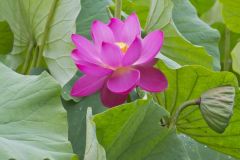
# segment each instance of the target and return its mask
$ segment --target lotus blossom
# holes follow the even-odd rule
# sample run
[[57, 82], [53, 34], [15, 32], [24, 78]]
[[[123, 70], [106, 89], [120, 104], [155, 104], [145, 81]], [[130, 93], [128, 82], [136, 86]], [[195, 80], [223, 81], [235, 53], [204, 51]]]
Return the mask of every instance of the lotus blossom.
[[98, 91], [100, 91], [101, 102], [108, 107], [112, 107], [124, 103], [130, 93], [135, 87], [139, 87], [144, 90], [151, 92], [160, 92], [167, 88], [168, 83], [163, 73], [155, 68], [153, 67], [155, 63], [154, 57], [158, 54], [163, 42], [163, 33], [159, 29], [148, 34], [145, 38], [141, 39], [141, 27], [137, 16], [134, 12], [124, 22], [116, 18], [112, 18], [108, 24], [105, 24], [97, 20], [92, 23], [91, 34], [93, 42], [80, 35], [74, 34], [72, 36], [72, 40], [76, 47], [72, 52], [71, 56], [79, 70], [85, 74], [75, 82], [71, 91], [71, 95], [75, 97], [81, 97], [88, 96]]

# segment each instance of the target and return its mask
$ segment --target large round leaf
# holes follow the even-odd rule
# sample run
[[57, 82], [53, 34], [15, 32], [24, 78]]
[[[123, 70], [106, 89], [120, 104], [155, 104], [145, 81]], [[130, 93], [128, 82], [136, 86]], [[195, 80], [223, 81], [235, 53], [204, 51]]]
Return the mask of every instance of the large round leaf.
[[116, 107], [94, 116], [94, 122], [96, 123], [97, 135], [100, 144], [105, 148], [107, 157], [108, 160], [139, 160], [143, 159], [148, 160], [157, 160], [162, 159], [171, 160], [175, 159], [182, 160], [187, 160], [189, 159], [181, 141], [176, 134], [175, 130], [165, 127], [161, 125], [160, 120], [165, 117], [168, 117], [168, 113], [161, 107], [159, 106], [150, 99], [148, 100], [138, 100], [134, 102], [126, 104]]
[[212, 28], [198, 17], [195, 9], [188, 0], [173, 0], [174, 5], [173, 12], [173, 19], [176, 26], [182, 35], [192, 43], [196, 45], [203, 46], [213, 58], [213, 63], [215, 71], [216, 70], [220, 70], [221, 66], [220, 65], [220, 55], [218, 46], [218, 42], [220, 38], [220, 34], [217, 30]]
[[[140, 18], [143, 24], [142, 15], [148, 15], [144, 29], [148, 33], [154, 30], [161, 29], [164, 33], [164, 41], [163, 46], [161, 50], [161, 53], [181, 65], [198, 64], [209, 68], [213, 68], [212, 58], [203, 47], [197, 46], [189, 42], [177, 29], [173, 22], [172, 18], [172, 14], [173, 4], [171, 0], [145, 0], [148, 2], [140, 3], [143, 5], [132, 5], [130, 8], [126, 7], [122, 9], [125, 11], [126, 9], [128, 13], [130, 13], [129, 9], [133, 12], [134, 11], [138, 12], [136, 13], [141, 16]], [[140, 2], [142, 0], [135, 0], [134, 3]], [[150, 5], [150, 10], [145, 9]], [[199, 61], [199, 59], [204, 59], [204, 61]], [[192, 35], [197, 36], [197, 33]]]
[[[197, 66], [188, 66], [175, 70], [169, 69], [161, 63], [159, 63], [158, 66], [164, 73], [167, 77], [169, 84], [169, 88], [163, 93], [157, 94], [157, 98], [158, 102], [163, 106], [173, 115], [175, 114], [177, 108], [184, 102], [193, 99], [199, 98], [203, 92], [207, 91], [210, 89], [215, 88], [221, 86], [232, 86], [237, 87], [238, 85], [237, 80], [234, 74], [230, 72], [213, 72], [203, 67]], [[237, 94], [236, 97], [233, 117], [230, 121], [229, 125], [223, 134], [217, 133], [210, 129], [207, 124], [204, 120], [199, 110], [198, 106], [191, 106], [185, 109], [180, 115], [179, 119], [177, 123], [177, 129], [181, 132], [186, 134], [190, 136], [194, 139], [209, 146], [211, 148], [215, 149], [219, 151], [239, 158], [240, 140], [240, 127], [239, 123], [240, 119], [239, 100], [239, 94]]]
[[218, 152], [214, 150], [213, 150], [205, 145], [201, 144], [197, 142], [191, 138], [185, 135], [182, 134], [178, 136], [182, 139], [182, 140], [186, 149], [191, 160], [236, 160], [236, 159], [222, 153]]
[[0, 8], [2, 16], [9, 24], [14, 34], [14, 46], [12, 52], [8, 55], [6, 60], [9, 66], [12, 68], [25, 73], [29, 72], [28, 70], [31, 66], [35, 67], [38, 61], [40, 62], [42, 55], [45, 62], [41, 61], [42, 65], [46, 63], [52, 75], [63, 85], [72, 77], [76, 69], [70, 57], [70, 53], [73, 47], [70, 38], [71, 34], [75, 32], [75, 21], [80, 10], [80, 0], [7, 0], [0, 0]]
[[16, 73], [2, 64], [0, 62], [0, 126], [0, 157], [5, 160], [9, 159], [26, 160], [40, 159], [59, 160], [66, 160], [73, 156], [71, 145], [67, 138], [67, 120], [66, 113], [61, 104], [60, 98], [60, 87], [52, 77], [45, 72], [38, 76], [24, 76]]

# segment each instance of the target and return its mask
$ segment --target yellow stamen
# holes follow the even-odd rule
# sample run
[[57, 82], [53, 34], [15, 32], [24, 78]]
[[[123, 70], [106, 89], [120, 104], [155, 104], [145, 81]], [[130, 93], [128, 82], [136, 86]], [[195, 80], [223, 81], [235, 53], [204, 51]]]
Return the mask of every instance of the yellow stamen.
[[115, 44], [119, 47], [124, 54], [126, 53], [129, 47], [126, 43], [122, 42], [116, 42]]

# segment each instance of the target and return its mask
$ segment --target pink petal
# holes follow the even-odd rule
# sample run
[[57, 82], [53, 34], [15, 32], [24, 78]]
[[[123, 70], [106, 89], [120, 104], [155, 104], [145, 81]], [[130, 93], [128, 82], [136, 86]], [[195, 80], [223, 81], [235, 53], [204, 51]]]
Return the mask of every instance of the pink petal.
[[71, 53], [71, 57], [75, 63], [79, 63], [86, 62], [85, 57], [77, 50], [79, 49], [73, 49]]
[[127, 93], [131, 91], [136, 85], [138, 82], [140, 78], [140, 72], [138, 70], [130, 68], [121, 68], [117, 70], [112, 74], [112, 75], [107, 82], [107, 86], [109, 89], [111, 91], [115, 93]]
[[99, 64], [94, 63], [94, 60], [93, 63], [88, 61], [88, 58], [87, 60], [85, 56], [80, 53], [77, 49], [74, 49], [72, 52], [71, 56], [79, 70], [84, 73], [88, 75], [97, 76], [103, 76], [109, 74], [113, 73], [111, 72], [113, 71], [107, 68], [105, 68]]
[[71, 96], [78, 97], [87, 96], [92, 94], [99, 90], [103, 85], [105, 81], [106, 77], [98, 77], [87, 75], [85, 75], [83, 76], [75, 82], [71, 91]]
[[124, 26], [121, 33], [122, 33], [121, 36], [121, 41], [127, 43], [127, 44], [131, 44], [136, 37], [141, 35], [141, 28], [140, 23], [136, 14], [135, 13], [131, 14], [126, 20], [125, 19]]
[[91, 63], [98, 64], [100, 60], [94, 59], [90, 58], [92, 57], [85, 56], [85, 54], [83, 54], [77, 49], [73, 49], [71, 54], [71, 58], [72, 58], [75, 64], [80, 64]]
[[107, 43], [103, 42], [102, 46], [102, 50], [100, 55], [103, 63], [109, 67], [111, 68], [112, 67], [117, 67], [121, 65], [122, 58], [123, 56], [121, 51], [119, 47], [113, 44], [109, 43]]
[[115, 40], [112, 30], [105, 24], [97, 20], [93, 22], [91, 30], [92, 37], [94, 41], [97, 45], [101, 45], [103, 41], [104, 42], [115, 42]]
[[140, 80], [138, 84], [138, 86], [139, 86], [143, 89], [150, 92], [160, 92], [164, 90], [168, 87], [168, 82], [166, 78], [162, 72], [152, 67], [151, 67], [140, 66], [136, 68], [140, 71]]
[[100, 75], [100, 77], [111, 74], [113, 71], [109, 69], [101, 67], [101, 66], [94, 64], [86, 62], [84, 63], [85, 62], [77, 64], [76, 64], [79, 70], [84, 73], [88, 75], [97, 76], [99, 77]]
[[157, 59], [155, 58], [154, 58], [153, 59], [143, 64], [138, 65], [141, 66], [148, 67], [152, 67], [157, 63]]
[[104, 87], [103, 87], [100, 94], [102, 103], [107, 107], [113, 107], [121, 104], [125, 102], [128, 96], [128, 94], [118, 94], [111, 92], [106, 86]]
[[143, 47], [142, 50], [142, 54], [138, 61], [135, 63], [139, 64], [146, 63], [153, 59], [158, 53], [159, 52], [161, 48], [163, 43], [163, 40], [164, 36], [162, 31], [157, 30], [155, 31], [150, 33], [143, 39], [142, 43]]
[[114, 35], [116, 41], [119, 42], [121, 41], [120, 37], [121, 37], [122, 30], [124, 26], [124, 23], [120, 20], [116, 18], [111, 18], [110, 23], [108, 25], [111, 29]]
[[123, 66], [127, 66], [132, 64], [139, 58], [141, 54], [142, 48], [141, 40], [137, 37], [136, 38], [130, 46], [127, 51], [124, 57], [123, 58], [122, 62]]
[[77, 60], [82, 59], [83, 59], [87, 61], [97, 63], [98, 61], [98, 53], [96, 49], [92, 43], [88, 40], [82, 36], [81, 35], [73, 34], [72, 35], [72, 40], [77, 48], [78, 51], [74, 50], [73, 49], [72, 57], [74, 60], [79, 59]]
[[153, 58], [153, 59], [145, 63], [138, 65], [135, 65], [135, 64], [137, 63], [133, 64], [132, 67], [134, 64], [135, 66], [136, 69], [136, 67], [141, 66], [148, 67], [152, 67], [156, 64], [158, 60], [155, 58]]

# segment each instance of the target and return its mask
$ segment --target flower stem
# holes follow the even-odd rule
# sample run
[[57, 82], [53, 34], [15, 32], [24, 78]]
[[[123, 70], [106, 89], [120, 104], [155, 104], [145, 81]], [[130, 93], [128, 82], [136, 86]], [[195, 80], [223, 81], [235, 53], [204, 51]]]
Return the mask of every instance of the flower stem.
[[128, 103], [132, 102], [131, 95], [129, 94], [127, 99], [127, 103]]
[[25, 59], [23, 67], [21, 73], [23, 74], [27, 74], [28, 68], [29, 67], [32, 54], [33, 49], [34, 47], [34, 45], [31, 41], [30, 43], [27, 50], [26, 59]]
[[121, 15], [122, 5], [122, 0], [115, 0], [115, 17], [121, 19]]
[[224, 52], [224, 59], [223, 70], [225, 71], [229, 71], [230, 67], [230, 62], [229, 64], [230, 58], [230, 42], [231, 44], [230, 40], [231, 42], [230, 32], [228, 28], [226, 26], [225, 31], [225, 42], [224, 47], [225, 45]]
[[33, 52], [33, 55], [32, 62], [28, 71], [28, 73], [30, 73], [31, 69], [36, 67], [37, 60], [38, 56], [39, 48], [37, 47], [36, 46]]
[[199, 105], [200, 103], [200, 97], [199, 99], [195, 99], [184, 102], [183, 104], [178, 107], [176, 112], [175, 113], [175, 114], [170, 123], [169, 128], [171, 128], [175, 127], [179, 116], [180, 116], [180, 113], [186, 108], [193, 105]]

